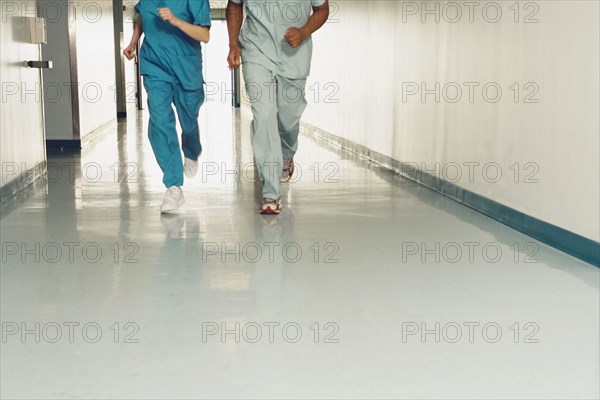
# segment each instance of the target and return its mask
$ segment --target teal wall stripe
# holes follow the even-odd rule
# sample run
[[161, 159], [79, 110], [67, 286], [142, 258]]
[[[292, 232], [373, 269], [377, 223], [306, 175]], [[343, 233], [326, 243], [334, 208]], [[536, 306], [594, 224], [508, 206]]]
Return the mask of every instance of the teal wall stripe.
[[[411, 166], [343, 138], [322, 130], [304, 122], [302, 128], [303, 132], [330, 143], [347, 151], [357, 154], [381, 165], [408, 179], [418, 183], [514, 229], [544, 243], [590, 264], [600, 268], [600, 243], [523, 213], [435, 176], [422, 171], [417, 171]], [[408, 174], [402, 171], [410, 171], [415, 173]]]

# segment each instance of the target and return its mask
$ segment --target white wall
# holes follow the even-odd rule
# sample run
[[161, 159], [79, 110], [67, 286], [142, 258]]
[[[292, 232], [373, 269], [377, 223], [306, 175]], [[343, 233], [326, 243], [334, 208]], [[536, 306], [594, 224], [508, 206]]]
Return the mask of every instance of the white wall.
[[29, 43], [29, 33], [26, 22], [20, 16], [36, 16], [36, 1], [23, 1], [21, 2], [2, 2], [0, 14], [0, 74], [2, 82], [2, 99], [0, 115], [0, 161], [2, 165], [0, 186], [4, 186], [45, 160], [44, 141], [44, 132], [42, 112], [42, 100], [40, 94], [40, 69], [26, 68], [22, 65], [28, 60], [40, 60], [40, 52], [39, 45]]
[[[455, 181], [460, 186], [530, 215], [596, 241], [600, 240], [599, 213], [599, 55], [599, 1], [550, 1], [520, 2], [519, 22], [515, 22], [514, 2], [479, 2], [470, 23], [469, 8], [462, 2], [456, 2], [464, 15], [455, 24], [444, 21], [455, 18], [456, 8], [443, 10], [446, 2], [360, 1], [341, 0], [333, 3], [333, 21], [314, 36], [315, 51], [308, 93], [311, 102], [304, 118], [306, 122], [401, 161], [425, 166], [440, 177]], [[456, 81], [464, 89], [462, 98], [453, 104], [454, 92], [441, 93], [440, 103], [430, 94], [423, 101], [420, 95], [403, 97], [409, 84], [423, 82], [431, 89]], [[503, 90], [502, 98], [496, 104], [482, 97], [482, 86], [493, 82]], [[440, 22], [435, 22], [435, 15], [410, 15], [414, 9], [423, 10], [423, 4], [430, 8], [440, 7]], [[535, 88], [524, 89], [526, 83], [534, 83], [540, 90], [533, 98], [538, 103], [525, 103], [523, 97]], [[465, 82], [479, 82], [472, 102]], [[516, 103], [510, 86], [519, 82], [521, 97]], [[493, 24], [495, 5], [499, 5], [503, 16]], [[338, 104], [325, 101], [325, 95], [334, 93], [335, 87], [340, 91], [329, 100], [338, 100]], [[471, 178], [467, 163], [478, 163]], [[538, 19], [538, 23], [523, 23], [526, 16]], [[499, 169], [503, 176], [494, 184], [495, 172]], [[514, 164], [519, 162], [520, 175], [515, 176]], [[458, 170], [453, 163], [460, 165], [461, 179], [454, 174]], [[537, 182], [525, 183], [530, 173]], [[482, 169], [485, 164], [491, 165], [485, 174]], [[483, 11], [484, 5], [488, 7], [485, 21]], [[321, 95], [315, 99], [318, 87]]]
[[77, 14], [76, 25], [78, 72], [78, 76], [80, 91], [80, 122], [82, 138], [99, 127], [111, 121], [116, 118], [115, 81], [114, 36], [112, 6], [112, 1], [81, 0], [77, 2], [76, 10]]

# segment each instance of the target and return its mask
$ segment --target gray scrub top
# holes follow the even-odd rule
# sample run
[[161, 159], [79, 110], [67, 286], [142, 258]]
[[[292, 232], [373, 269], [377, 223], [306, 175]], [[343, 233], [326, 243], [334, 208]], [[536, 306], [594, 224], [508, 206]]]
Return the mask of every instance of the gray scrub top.
[[312, 56], [312, 38], [309, 38], [297, 48], [292, 48], [287, 42], [284, 37], [287, 30], [292, 27], [300, 28], [307, 24], [313, 8], [323, 5], [326, 0], [229, 0], [234, 3], [239, 4], [245, 3], [247, 16], [239, 38], [239, 42], [242, 49], [242, 61], [261, 64], [275, 73], [291, 79], [302, 79], [307, 78], [310, 72], [310, 67]]

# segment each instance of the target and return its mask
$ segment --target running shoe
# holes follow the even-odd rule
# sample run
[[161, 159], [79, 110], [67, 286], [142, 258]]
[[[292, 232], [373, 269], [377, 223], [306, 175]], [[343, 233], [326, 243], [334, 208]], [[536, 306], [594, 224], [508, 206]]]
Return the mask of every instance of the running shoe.
[[281, 181], [281, 183], [289, 183], [294, 173], [295, 168], [293, 158], [291, 159], [284, 159], [284, 163]]
[[170, 186], [166, 192], [163, 202], [161, 206], [161, 213], [166, 213], [175, 211], [185, 203], [185, 198], [184, 200], [183, 192], [181, 188], [177, 186]]
[[263, 201], [260, 212], [260, 214], [267, 215], [277, 215], [281, 213], [282, 208], [282, 204], [281, 199], [273, 200], [275, 199], [264, 198]]
[[197, 175], [198, 169], [198, 161], [190, 160], [192, 159], [185, 158], [184, 165], [184, 173], [187, 178], [193, 178]]

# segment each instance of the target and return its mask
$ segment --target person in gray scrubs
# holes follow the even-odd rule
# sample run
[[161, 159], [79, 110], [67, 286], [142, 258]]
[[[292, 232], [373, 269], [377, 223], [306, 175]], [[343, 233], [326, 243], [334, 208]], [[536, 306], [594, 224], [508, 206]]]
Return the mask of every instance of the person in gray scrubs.
[[[229, 0], [226, 13], [229, 34], [230, 50], [228, 60], [230, 68], [238, 68], [243, 62], [243, 72], [247, 93], [250, 99], [253, 114], [252, 131], [252, 143], [259, 176], [263, 184], [261, 214], [279, 214], [282, 208], [281, 193], [281, 183], [288, 183], [294, 172], [293, 158], [297, 151], [301, 117], [307, 105], [305, 97], [306, 80], [309, 75], [312, 56], [312, 34], [323, 26], [329, 17], [329, 0]], [[245, 2], [246, 18], [244, 23], [243, 7]]]

